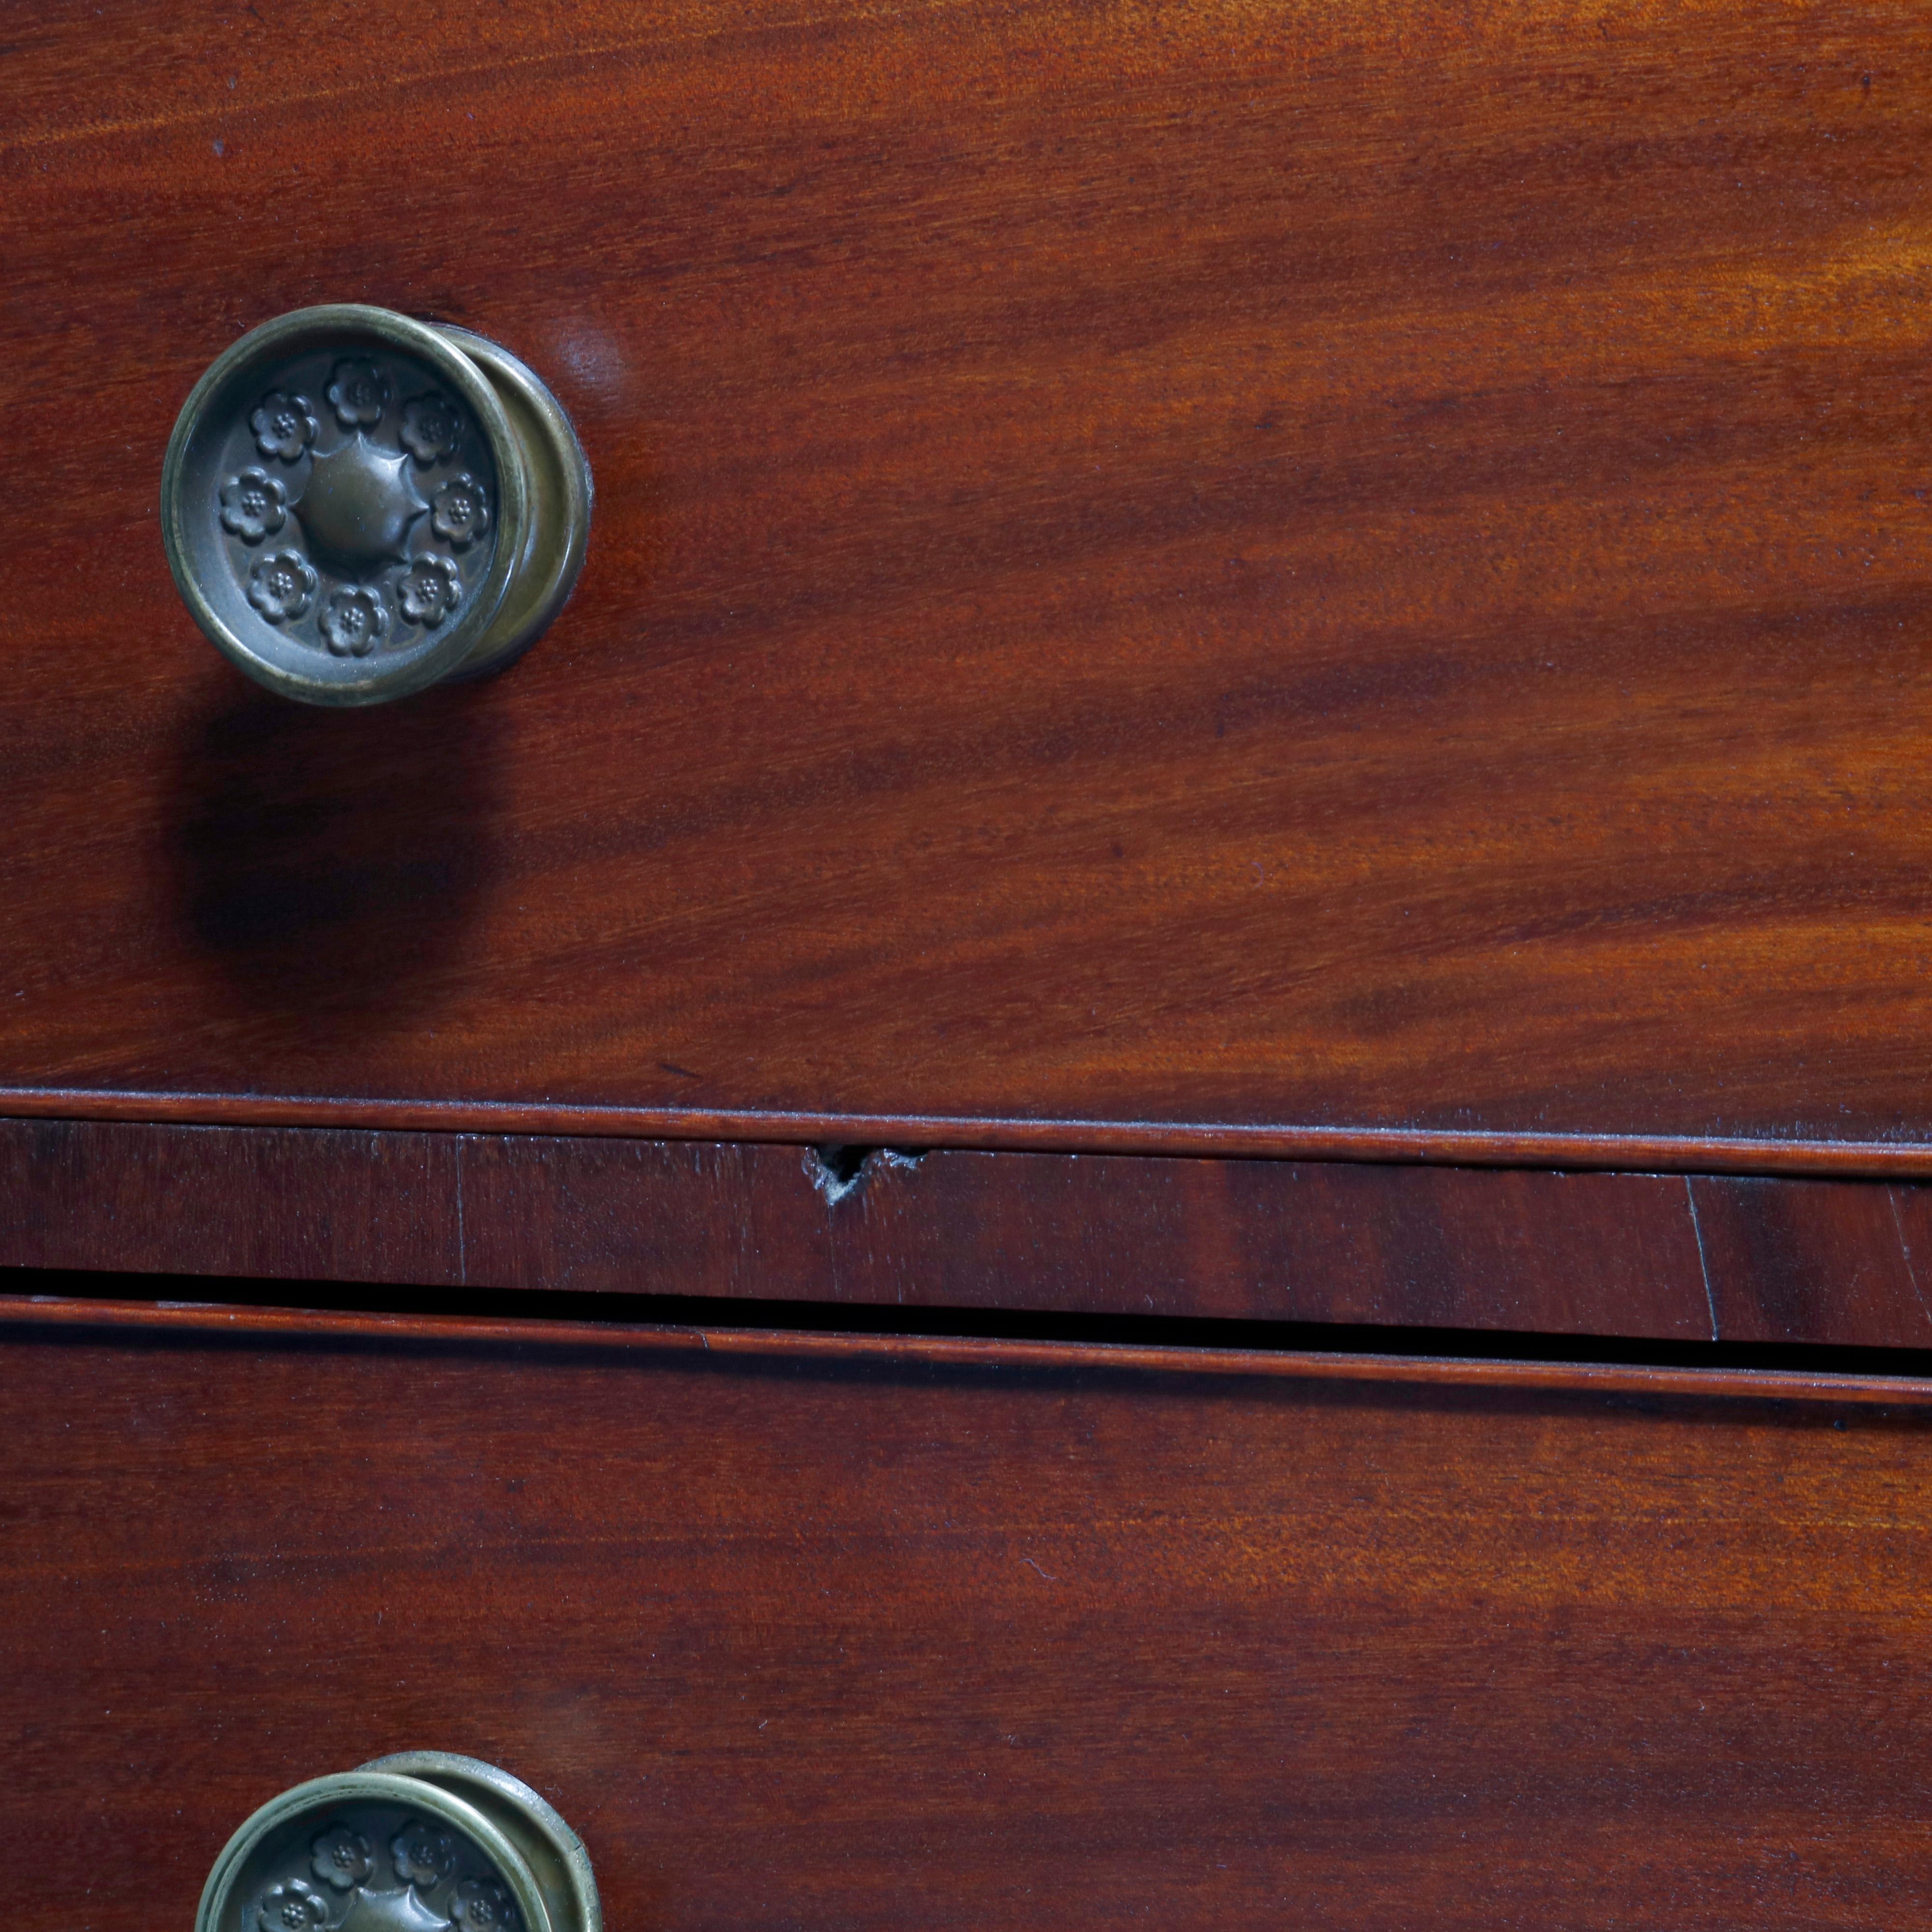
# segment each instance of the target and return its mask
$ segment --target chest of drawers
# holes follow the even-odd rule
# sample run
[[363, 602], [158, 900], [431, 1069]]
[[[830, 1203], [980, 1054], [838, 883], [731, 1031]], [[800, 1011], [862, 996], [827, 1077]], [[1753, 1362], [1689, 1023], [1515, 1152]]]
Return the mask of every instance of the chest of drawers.
[[[1925, 729], [1932, 532], [1922, 436], [1925, 20], [1910, 5], [721, 8], [46, 9], [9, 22], [0, 98], [0, 414], [14, 485], [0, 547], [0, 1236], [5, 1656], [0, 1714], [15, 1840], [52, 1847], [36, 1900], [64, 1925], [184, 1917], [226, 1833], [281, 1785], [401, 1748], [469, 1751], [529, 1779], [585, 1834], [616, 1926], [1118, 1924], [1846, 1925], [1910, 1921], [1926, 1886], [1916, 1820], [1926, 1269], [1932, 1260]], [[345, 302], [481, 333], [528, 362], [571, 413], [597, 486], [586, 567], [562, 615], [503, 675], [343, 714], [260, 692], [208, 649], [170, 581], [156, 518], [163, 448], [196, 377], [242, 332], [281, 311]]]

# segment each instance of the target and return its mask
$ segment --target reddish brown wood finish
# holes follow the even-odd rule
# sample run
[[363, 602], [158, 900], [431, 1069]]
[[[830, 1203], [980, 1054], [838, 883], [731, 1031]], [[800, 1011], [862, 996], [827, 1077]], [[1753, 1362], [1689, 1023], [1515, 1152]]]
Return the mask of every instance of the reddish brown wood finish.
[[0, 1267], [166, 1273], [1093, 1316], [1229, 1318], [1652, 1340], [1928, 1348], [1932, 1328], [1918, 1282], [1932, 1259], [1932, 1193], [1910, 1186], [1244, 1161], [934, 1152], [916, 1160], [877, 1152], [842, 1194], [811, 1150], [686, 1142], [0, 1121]]
[[0, 1123], [0, 1265], [327, 1280], [439, 1283], [460, 1279], [460, 1185], [457, 1136], [280, 1130], [119, 1127], [50, 1120]]
[[[367, 1118], [734, 1135], [1240, 1148], [1700, 1166], [1928, 1160], [1928, 616], [1922, 228], [1928, 30], [1916, 2], [1117, 8], [425, 7], [198, 10], [133, 0], [10, 19], [0, 117], [1, 389], [12, 492], [0, 604], [0, 1071], [12, 1110]], [[162, 443], [194, 375], [243, 327], [286, 307], [349, 297], [470, 324], [526, 355], [576, 414], [599, 483], [590, 568], [566, 619], [510, 678], [373, 716], [309, 716], [250, 694], [194, 632], [167, 582], [153, 517]]]
[[1544, 1372], [1488, 1369], [1480, 1386], [1222, 1360], [1191, 1375], [1130, 1352], [873, 1346], [530, 1330], [516, 1339], [254, 1319], [226, 1338], [180, 1321], [142, 1331], [6, 1325], [0, 1578], [0, 1809], [10, 1843], [34, 1846], [35, 1919], [112, 1932], [189, 1922], [206, 1870], [233, 1826], [280, 1786], [398, 1746], [472, 1751], [528, 1778], [584, 1832], [614, 1926], [880, 1928], [1248, 1925], [1848, 1928], [1915, 1923], [1932, 1904], [1917, 1762], [1932, 1674], [1918, 1556], [1932, 1528], [1932, 1395], [1923, 1384], [1796, 1399], [1626, 1372], [1617, 1386], [1546, 1387]]
[[734, 1296], [1131, 1316], [1204, 1316], [1708, 1339], [1710, 1318], [1683, 1181], [1675, 1178], [1552, 1175], [1305, 1164], [935, 1152], [913, 1163], [875, 1154], [850, 1194], [831, 1201], [816, 1156], [789, 1149], [467, 1136], [464, 1142], [465, 1233], [487, 1280], [508, 1286], [634, 1292], [653, 1283]]
[[1932, 1320], [1919, 1273], [1932, 1262], [1932, 1243], [1924, 1238], [1928, 1204], [1919, 1190], [1811, 1184], [1798, 1192], [1750, 1181], [1700, 1180], [1690, 1184], [1712, 1298], [1714, 1327], [1728, 1339], [1750, 1342], [1834, 1340], [1874, 1346], [1932, 1346]]

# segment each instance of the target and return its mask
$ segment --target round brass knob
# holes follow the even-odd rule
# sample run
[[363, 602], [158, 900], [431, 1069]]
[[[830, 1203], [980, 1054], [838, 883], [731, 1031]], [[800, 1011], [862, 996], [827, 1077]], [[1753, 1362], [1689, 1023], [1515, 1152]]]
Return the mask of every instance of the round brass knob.
[[164, 463], [160, 509], [164, 539], [176, 585], [202, 631], [239, 668], [273, 691], [313, 704], [360, 705], [397, 699], [444, 680], [500, 670], [533, 640], [567, 599], [584, 561], [592, 502], [590, 471], [566, 413], [538, 376], [508, 351], [464, 329], [430, 325], [377, 308], [344, 304], [292, 311], [253, 330], [220, 356], [194, 388], [176, 422]]
[[479, 1761], [441, 1753], [412, 1753], [377, 1760], [351, 1772], [317, 1778], [281, 1793], [244, 1822], [217, 1858], [202, 1896], [195, 1932], [602, 1932], [601, 1907], [582, 1843], [550, 1806], [519, 1780]]

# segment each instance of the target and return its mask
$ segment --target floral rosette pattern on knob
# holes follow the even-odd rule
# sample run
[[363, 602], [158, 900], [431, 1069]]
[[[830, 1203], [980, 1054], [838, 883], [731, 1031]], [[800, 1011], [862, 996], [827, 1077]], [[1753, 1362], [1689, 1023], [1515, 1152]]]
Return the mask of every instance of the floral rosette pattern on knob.
[[314, 1874], [339, 1890], [346, 1890], [367, 1880], [374, 1868], [370, 1844], [366, 1837], [340, 1824], [326, 1832], [314, 1843], [312, 1865]]
[[250, 416], [250, 427], [260, 454], [291, 464], [298, 460], [317, 436], [319, 426], [306, 397], [270, 392]]
[[397, 1873], [404, 1881], [432, 1889], [444, 1882], [453, 1868], [455, 1843], [451, 1834], [436, 1826], [418, 1820], [393, 1840], [391, 1850]]
[[399, 599], [404, 616], [412, 622], [434, 626], [455, 608], [460, 598], [460, 582], [453, 560], [433, 554], [418, 557], [398, 580]]
[[487, 496], [479, 482], [466, 472], [444, 482], [436, 491], [432, 500], [432, 520], [434, 532], [459, 550], [467, 548], [488, 532], [490, 522]]
[[220, 518], [224, 526], [247, 544], [254, 544], [281, 530], [286, 520], [287, 492], [280, 481], [258, 468], [247, 468], [225, 482], [220, 490]]
[[388, 628], [388, 612], [379, 598], [370, 590], [359, 586], [344, 586], [334, 590], [326, 604], [320, 621], [320, 628], [327, 647], [334, 656], [368, 656]]
[[263, 368], [226, 434], [210, 508], [225, 538], [229, 566], [248, 609], [270, 634], [314, 650], [320, 659], [352, 662], [412, 649], [446, 636], [490, 572], [494, 548], [496, 465], [486, 433], [428, 363], [387, 345], [376, 351], [318, 350]]
[[295, 1877], [272, 1887], [264, 1896], [257, 1916], [260, 1932], [313, 1932], [328, 1922], [329, 1916], [326, 1902], [306, 1880]]
[[338, 364], [326, 392], [340, 423], [349, 428], [370, 426], [380, 422], [386, 408], [389, 391], [386, 380], [374, 363], [364, 360], [345, 360]]
[[514, 1909], [504, 1887], [493, 1880], [466, 1879], [458, 1886], [450, 1906], [451, 1921], [464, 1932], [505, 1932], [515, 1921]]
[[319, 584], [317, 574], [298, 550], [285, 550], [262, 556], [250, 569], [246, 592], [250, 604], [271, 623], [278, 625], [304, 615], [314, 601]]
[[511, 1892], [480, 1850], [436, 1820], [407, 1818], [397, 1830], [394, 1811], [384, 1816], [355, 1810], [329, 1823], [311, 1841], [290, 1848], [289, 1863], [300, 1859], [300, 1870], [286, 1870], [266, 1885], [251, 1911], [244, 1913], [242, 1932], [525, 1932]]
[[425, 468], [448, 460], [456, 452], [462, 433], [463, 419], [453, 404], [440, 394], [434, 394], [412, 400], [404, 409], [400, 438], [403, 445]]

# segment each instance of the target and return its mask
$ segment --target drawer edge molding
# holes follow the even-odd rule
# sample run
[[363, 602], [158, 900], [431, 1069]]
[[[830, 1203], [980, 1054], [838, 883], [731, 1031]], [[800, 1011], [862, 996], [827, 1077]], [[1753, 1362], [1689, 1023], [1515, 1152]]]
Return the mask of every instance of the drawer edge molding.
[[459, 1133], [537, 1133], [580, 1137], [873, 1144], [979, 1150], [1348, 1161], [1376, 1163], [1777, 1175], [1932, 1178], [1932, 1141], [1622, 1132], [1539, 1132], [1312, 1124], [634, 1107], [541, 1101], [437, 1100], [388, 1096], [292, 1096], [0, 1085], [0, 1116], [185, 1124], [396, 1129]]
[[1623, 1397], [1816, 1402], [1896, 1408], [1932, 1406], [1932, 1376], [1456, 1358], [1428, 1356], [920, 1336], [885, 1336], [464, 1316], [389, 1316], [285, 1309], [0, 1296], [0, 1347], [68, 1332], [77, 1338], [122, 1336], [131, 1344], [226, 1337], [252, 1351], [286, 1345], [457, 1352], [693, 1356], [730, 1362], [839, 1365], [889, 1376], [956, 1371], [1204, 1378], [1214, 1380], [1402, 1385], [1502, 1394], [1549, 1392]]

